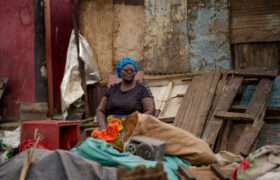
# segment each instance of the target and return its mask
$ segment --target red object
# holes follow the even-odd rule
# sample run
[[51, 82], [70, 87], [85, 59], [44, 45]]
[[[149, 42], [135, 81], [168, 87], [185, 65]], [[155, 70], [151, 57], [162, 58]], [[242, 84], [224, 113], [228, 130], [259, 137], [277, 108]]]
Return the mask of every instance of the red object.
[[240, 166], [236, 168], [232, 171], [231, 176], [233, 180], [237, 180], [237, 174], [238, 170], [243, 170], [243, 171], [248, 169], [249, 167], [250, 169], [251, 164], [249, 160], [245, 159], [246, 160], [242, 160], [239, 165]]
[[240, 163], [239, 169], [240, 167], [241, 170], [245, 170], [249, 168], [250, 166], [250, 161], [248, 160], [242, 160]]
[[97, 138], [102, 139], [108, 142], [111, 142], [115, 140], [119, 137], [119, 133], [121, 129], [121, 127], [120, 129], [121, 124], [120, 120], [114, 120], [110, 122], [109, 121], [108, 127], [106, 129], [102, 130], [93, 130], [91, 136]]
[[[19, 145], [20, 152], [21, 151], [23, 151], [30, 148], [31, 147], [35, 145], [36, 141], [32, 139], [28, 139], [24, 141]], [[44, 141], [39, 141], [36, 147], [37, 148], [48, 149], [48, 144]]]
[[80, 125], [79, 121], [74, 121], [52, 120], [39, 120], [37, 121], [29, 121], [25, 122], [22, 124], [21, 135], [21, 143], [25, 142], [29, 139], [33, 139], [34, 135], [35, 129], [38, 129], [38, 132], [42, 141], [48, 145], [48, 149], [54, 150], [55, 149], [70, 149], [74, 146], [76, 145], [79, 140], [80, 134]]

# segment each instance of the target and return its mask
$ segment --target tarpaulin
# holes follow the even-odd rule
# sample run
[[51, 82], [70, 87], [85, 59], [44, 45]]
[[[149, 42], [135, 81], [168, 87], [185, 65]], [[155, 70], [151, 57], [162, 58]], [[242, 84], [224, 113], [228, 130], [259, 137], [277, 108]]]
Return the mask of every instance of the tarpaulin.
[[[81, 83], [81, 78], [79, 70], [79, 65], [77, 51], [75, 41], [75, 36], [74, 31], [72, 31], [67, 52], [67, 57], [66, 62], [63, 79], [60, 88], [61, 92], [62, 106], [62, 111], [65, 117], [67, 116], [67, 110], [71, 104], [81, 98], [84, 93]], [[79, 34], [79, 43], [80, 53], [79, 55], [85, 64], [86, 79], [87, 83], [91, 83], [92, 84], [97, 82], [100, 80], [100, 76], [96, 59], [96, 56], [93, 51], [89, 44], [83, 36]]]
[[[35, 149], [33, 156], [33, 160], [27, 175], [26, 180], [117, 180], [117, 173], [115, 168], [105, 167], [100, 166], [99, 164], [93, 161], [90, 161], [75, 154], [71, 152], [62, 150], [52, 151], [40, 149]], [[25, 160], [27, 157], [27, 151], [25, 151], [10, 160], [0, 165], [0, 180], [18, 180]]]
[[[130, 169], [134, 168], [140, 165], [143, 165], [148, 168], [151, 167], [155, 167], [157, 163], [158, 162], [154, 161], [146, 160], [138, 156], [133, 155], [127, 152], [122, 153], [113, 148], [111, 144], [109, 144], [102, 140], [92, 138], [88, 138], [78, 147], [73, 149], [73, 152], [80, 155], [85, 158], [98, 162], [102, 165], [107, 166], [119, 166], [121, 165], [126, 167]], [[184, 167], [187, 167], [191, 165], [186, 161], [184, 161], [175, 156], [167, 156], [164, 160], [164, 169], [167, 174], [168, 179], [172, 180], [176, 180], [178, 179], [177, 175], [177, 171], [178, 165], [180, 165]]]

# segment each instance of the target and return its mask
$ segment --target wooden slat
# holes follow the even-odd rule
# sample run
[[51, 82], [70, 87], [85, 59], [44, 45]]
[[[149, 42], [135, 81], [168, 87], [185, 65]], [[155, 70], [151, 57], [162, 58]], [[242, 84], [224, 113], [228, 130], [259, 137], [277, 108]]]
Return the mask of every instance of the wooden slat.
[[280, 52], [280, 42], [273, 42], [269, 43], [265, 43], [235, 44], [233, 47], [233, 53], [235, 69], [241, 69], [255, 67], [259, 67], [264, 68], [262, 67], [273, 68], [278, 68], [279, 66]]
[[212, 73], [207, 73], [201, 76], [194, 77], [189, 89], [188, 90], [177, 113], [175, 120], [175, 126], [182, 128], [190, 132], [199, 137], [202, 135], [203, 129], [205, 125], [207, 118], [215, 93], [218, 82], [220, 80], [221, 72], [210, 72]]
[[51, 25], [51, 17], [50, 0], [44, 0], [44, 4], [45, 6], [44, 11], [45, 29], [45, 36], [46, 58], [46, 62], [48, 78], [48, 115], [53, 115], [54, 113], [54, 91], [53, 72], [52, 53], [52, 44]]
[[250, 102], [246, 111], [246, 113], [251, 115], [255, 117], [255, 122], [251, 125], [247, 125], [247, 126], [244, 130], [239, 140], [237, 141], [234, 152], [239, 153], [248, 154], [256, 138], [264, 124], [264, 117], [266, 109], [266, 103], [268, 98], [271, 91], [272, 84], [272, 80], [268, 79], [262, 79], [259, 83], [255, 92]]
[[218, 118], [224, 119], [227, 120], [239, 121], [248, 122], [253, 122], [254, 120], [254, 116], [253, 116], [249, 114], [244, 113], [232, 112], [218, 111], [217, 113], [216, 111], [215, 117]]
[[183, 177], [187, 180], [196, 180], [196, 178], [186, 169], [180, 166], [178, 168], [179, 173], [181, 173]]
[[217, 137], [221, 129], [223, 124], [223, 120], [220, 118], [216, 118], [215, 116], [216, 112], [221, 111], [228, 111], [230, 108], [236, 95], [238, 90], [240, 87], [242, 83], [243, 77], [235, 77], [229, 81], [227, 85], [223, 88], [223, 92], [218, 102], [214, 113], [210, 120], [207, 124], [206, 128], [203, 134], [203, 139], [213, 148], [215, 144], [216, 140]]
[[[280, 114], [280, 107], [267, 107], [266, 112], [266, 114], [270, 115], [271, 114]], [[249, 106], [243, 105], [233, 105], [232, 108], [233, 111], [240, 112], [245, 112], [248, 107]]]
[[231, 74], [239, 76], [254, 78], [273, 78], [277, 76], [278, 74], [278, 70], [276, 69], [272, 69], [256, 67], [252, 68], [241, 69], [233, 71], [229, 71], [228, 74]]
[[235, 43], [258, 42], [265, 42], [280, 41], [280, 0], [257, 0], [253, 1], [235, 0], [231, 0], [231, 33], [232, 31], [231, 38], [231, 42], [235, 44]]

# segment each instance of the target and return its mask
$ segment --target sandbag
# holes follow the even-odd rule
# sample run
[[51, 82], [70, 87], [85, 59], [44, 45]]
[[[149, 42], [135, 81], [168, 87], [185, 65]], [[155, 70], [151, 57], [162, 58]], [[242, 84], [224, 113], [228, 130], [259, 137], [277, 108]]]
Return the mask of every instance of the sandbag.
[[166, 145], [165, 152], [170, 155], [174, 155], [179, 156], [195, 165], [209, 164], [217, 161], [213, 152], [210, 148], [208, 144], [201, 139], [198, 138], [189, 132], [169, 124], [162, 122], [153, 116], [144, 114], [136, 113], [131, 114], [124, 123], [124, 127], [126, 128], [126, 134], [124, 139], [126, 143], [130, 137], [135, 136], [145, 136], [153, 138], [156, 138], [161, 140], [166, 141]]

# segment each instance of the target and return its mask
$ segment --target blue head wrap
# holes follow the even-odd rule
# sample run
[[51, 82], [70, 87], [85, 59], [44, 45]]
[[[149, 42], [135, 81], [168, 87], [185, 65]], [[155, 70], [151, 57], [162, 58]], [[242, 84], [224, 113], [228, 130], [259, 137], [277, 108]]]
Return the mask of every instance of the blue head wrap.
[[121, 79], [121, 71], [123, 68], [125, 66], [129, 64], [131, 64], [134, 68], [136, 72], [139, 70], [139, 63], [134, 60], [133, 58], [129, 57], [124, 57], [120, 59], [116, 65], [116, 73], [119, 79], [120, 77]]

